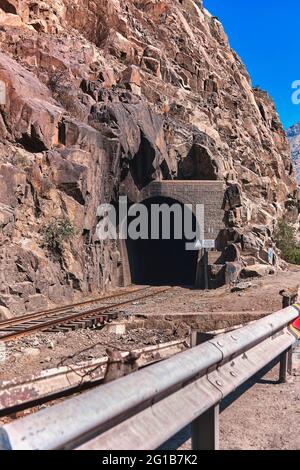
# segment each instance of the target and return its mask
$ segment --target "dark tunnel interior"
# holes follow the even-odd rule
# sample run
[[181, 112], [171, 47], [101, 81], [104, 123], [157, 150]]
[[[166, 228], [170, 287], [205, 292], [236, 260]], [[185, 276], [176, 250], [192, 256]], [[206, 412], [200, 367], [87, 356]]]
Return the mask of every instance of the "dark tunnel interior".
[[[174, 216], [171, 212], [170, 223], [170, 239], [166, 240], [162, 238], [162, 228], [160, 226], [159, 239], [143, 239], [133, 240], [128, 237], [127, 244], [127, 248], [132, 280], [133, 284], [150, 285], [178, 285], [193, 286], [195, 283], [198, 251], [186, 251], [186, 242], [189, 241], [184, 236], [184, 230], [182, 239], [176, 239], [174, 235]], [[148, 225], [151, 230], [151, 206], [154, 204], [165, 204], [170, 207], [174, 204], [179, 204], [183, 214], [183, 205], [172, 199], [161, 197], [156, 197], [143, 202], [148, 210]], [[196, 220], [193, 215], [193, 226], [195, 229]]]

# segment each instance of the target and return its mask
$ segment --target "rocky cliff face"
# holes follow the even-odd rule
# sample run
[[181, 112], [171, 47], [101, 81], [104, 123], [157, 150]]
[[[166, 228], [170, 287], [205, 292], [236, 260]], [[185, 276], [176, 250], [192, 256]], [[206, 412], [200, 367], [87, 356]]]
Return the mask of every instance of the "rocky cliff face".
[[[139, 190], [152, 181], [164, 179], [221, 180], [238, 186], [242, 203], [227, 206], [227, 224], [231, 240], [244, 249], [244, 263], [254, 263], [253, 259], [265, 260], [275, 222], [286, 213], [295, 221], [298, 216], [297, 187], [291, 163], [287, 141], [273, 103], [264, 91], [252, 88], [248, 74], [238, 56], [231, 50], [220, 22], [206, 11], [199, 0], [56, 0], [52, 1], [0, 0], [0, 79], [5, 89], [5, 100], [0, 109], [0, 305], [17, 315], [45, 306], [51, 302], [70, 301], [76, 293], [95, 292], [116, 284], [121, 277], [122, 263], [118, 247], [114, 242], [102, 243], [95, 239], [97, 205], [117, 199], [121, 183]], [[74, 227], [73, 236], [64, 241], [62, 251], [54, 257], [45, 246], [43, 230], [56, 220], [68, 218]]]
[[291, 127], [287, 130], [287, 135], [290, 143], [292, 155], [292, 159], [294, 164], [297, 180], [299, 185], [300, 185], [300, 123], [298, 123]]

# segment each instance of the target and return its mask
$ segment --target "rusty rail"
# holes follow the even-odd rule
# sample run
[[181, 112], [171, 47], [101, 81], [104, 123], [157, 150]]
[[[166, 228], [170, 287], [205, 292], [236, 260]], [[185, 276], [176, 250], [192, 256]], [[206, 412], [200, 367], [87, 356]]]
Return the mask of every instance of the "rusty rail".
[[0, 448], [7, 449], [92, 449], [102, 450], [155, 449], [159, 447], [189, 424], [193, 422], [193, 449], [204, 449], [218, 448], [218, 424], [219, 404], [235, 390], [258, 372], [278, 358], [284, 358], [297, 339], [287, 327], [299, 317], [300, 307], [293, 306], [259, 320], [236, 331], [221, 335], [164, 361], [92, 390], [4, 426], [0, 430]]
[[91, 304], [94, 304], [105, 301], [115, 298], [119, 298], [125, 296], [146, 291], [152, 288], [151, 286], [147, 286], [142, 288], [127, 290], [123, 292], [118, 292], [107, 296], [103, 296], [98, 298], [76, 303], [74, 304], [70, 304], [60, 307], [56, 307], [52, 309], [45, 310], [41, 310], [36, 312], [23, 315], [22, 316], [3, 321], [0, 322], [0, 330], [7, 327], [14, 326], [21, 324], [27, 321], [34, 320], [43, 319], [46, 317], [61, 313], [67, 311], [73, 311], [74, 308], [79, 308], [84, 307]]
[[[59, 314], [53, 318], [50, 317], [42, 318], [41, 315], [38, 319], [38, 324], [36, 324], [36, 318], [31, 318], [26, 322], [26, 317], [23, 319], [17, 320], [15, 324], [11, 324], [8, 326], [4, 326], [0, 324], [0, 341], [7, 342], [41, 331], [42, 331], [61, 325], [67, 325], [73, 321], [94, 319], [96, 322], [103, 323], [103, 318], [101, 319], [103, 314], [108, 317], [116, 314], [108, 312], [115, 309], [128, 305], [134, 302], [157, 296], [170, 290], [172, 288], [168, 287], [153, 291], [151, 293], [134, 298], [129, 300], [95, 308], [82, 312], [72, 313], [72, 311]], [[126, 294], [124, 293], [114, 296], [110, 298], [126, 295], [132, 295], [132, 291]], [[145, 290], [145, 289], [134, 291], [138, 293]]]

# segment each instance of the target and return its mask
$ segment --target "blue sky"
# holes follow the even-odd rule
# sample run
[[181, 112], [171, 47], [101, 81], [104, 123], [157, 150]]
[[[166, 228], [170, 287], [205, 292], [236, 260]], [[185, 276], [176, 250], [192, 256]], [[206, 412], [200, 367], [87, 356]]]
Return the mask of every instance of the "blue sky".
[[296, 80], [300, 80], [300, 0], [203, 0], [204, 5], [213, 15], [218, 17], [222, 22], [230, 41], [231, 46], [239, 54], [246, 66], [251, 76], [253, 84], [267, 90], [274, 99], [280, 116], [285, 128], [300, 121], [300, 105], [294, 105], [291, 100], [292, 92], [291, 84]]

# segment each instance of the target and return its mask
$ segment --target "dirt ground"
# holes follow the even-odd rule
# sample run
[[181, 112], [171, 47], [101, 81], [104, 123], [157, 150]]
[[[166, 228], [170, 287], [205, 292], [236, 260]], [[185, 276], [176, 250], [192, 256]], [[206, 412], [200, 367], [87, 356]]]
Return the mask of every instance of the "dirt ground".
[[[289, 271], [259, 279], [250, 280], [251, 286], [244, 291], [232, 293], [229, 287], [207, 292], [186, 288], [176, 287], [156, 297], [137, 301], [119, 311], [121, 319], [131, 318], [133, 323], [123, 335], [115, 335], [106, 330], [82, 330], [63, 333], [42, 333], [7, 344], [6, 361], [0, 364], [0, 381], [37, 373], [43, 370], [97, 358], [104, 356], [107, 347], [125, 351], [175, 340], [187, 336], [189, 328], [179, 328], [183, 325], [188, 326], [185, 321], [186, 316], [205, 318], [201, 324], [206, 331], [214, 325], [216, 329], [224, 327], [224, 318], [228, 320], [227, 325], [240, 323], [279, 310], [282, 302], [279, 291], [284, 288], [291, 288], [300, 284], [300, 268], [293, 267]], [[277, 371], [272, 371], [264, 380], [257, 384], [221, 415], [221, 447], [225, 449], [300, 449], [300, 377], [293, 377], [286, 386], [267, 382], [276, 378]], [[142, 328], [134, 324], [136, 316], [140, 319], [150, 319], [157, 316], [168, 320], [162, 327]], [[176, 317], [176, 321], [172, 322], [172, 318]]]
[[279, 291], [283, 289], [290, 288], [300, 285], [300, 266], [292, 266], [289, 271], [281, 272], [277, 274], [255, 279], [249, 280], [251, 287], [243, 291], [232, 293], [228, 286], [216, 290], [204, 291], [177, 287], [166, 293], [158, 297], [139, 302], [132, 306], [126, 308], [125, 312], [135, 314], [147, 315], [188, 313], [197, 312], [208, 313], [233, 312], [237, 314], [246, 312], [263, 313], [271, 313], [281, 309], [282, 301]]
[[289, 384], [278, 384], [279, 367], [277, 367], [257, 383], [221, 414], [220, 425], [221, 425], [220, 442], [221, 449], [232, 450], [300, 450], [300, 377], [289, 377]]
[[[287, 384], [278, 384], [279, 366], [276, 367], [259, 380], [248, 383], [252, 386], [232, 404], [220, 413], [220, 450], [300, 450], [300, 376], [289, 377]], [[171, 449], [180, 445], [180, 450], [191, 450], [190, 427], [183, 431], [166, 445], [165, 449]]]

